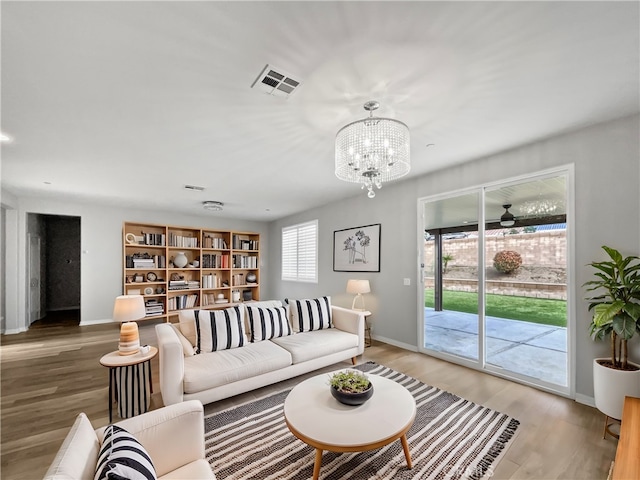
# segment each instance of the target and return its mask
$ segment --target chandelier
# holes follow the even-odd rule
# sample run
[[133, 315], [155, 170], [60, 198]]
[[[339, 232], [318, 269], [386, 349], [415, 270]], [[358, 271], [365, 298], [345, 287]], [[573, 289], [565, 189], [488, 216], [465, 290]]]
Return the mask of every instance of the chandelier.
[[528, 216], [547, 216], [555, 214], [564, 208], [563, 202], [555, 199], [536, 199], [538, 200], [525, 201], [520, 208], [523, 215]]
[[335, 143], [335, 174], [339, 179], [349, 182], [362, 184], [362, 189], [367, 188], [369, 198], [375, 198], [374, 186], [380, 189], [383, 183], [399, 178], [407, 174], [410, 169], [410, 137], [408, 127], [403, 123], [393, 119], [373, 117], [373, 111], [379, 107], [379, 103], [375, 101], [370, 101], [364, 104], [364, 109], [369, 112], [369, 117], [349, 124], [338, 131]]

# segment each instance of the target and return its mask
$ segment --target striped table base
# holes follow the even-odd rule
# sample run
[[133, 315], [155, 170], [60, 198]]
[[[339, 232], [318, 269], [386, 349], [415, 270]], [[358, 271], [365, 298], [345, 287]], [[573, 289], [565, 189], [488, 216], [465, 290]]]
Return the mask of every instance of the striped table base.
[[129, 418], [147, 412], [150, 404], [151, 392], [151, 370], [150, 359], [148, 361], [134, 365], [111, 368], [110, 387], [113, 383], [113, 396], [118, 404], [118, 415], [122, 418]]

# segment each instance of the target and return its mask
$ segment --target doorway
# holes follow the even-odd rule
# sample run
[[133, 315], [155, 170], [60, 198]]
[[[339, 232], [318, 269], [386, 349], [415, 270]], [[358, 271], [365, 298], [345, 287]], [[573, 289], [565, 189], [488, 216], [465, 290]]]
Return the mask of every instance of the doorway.
[[28, 264], [29, 308], [29, 328], [36, 328], [54, 326], [76, 326], [80, 324], [81, 261], [81, 217], [70, 216], [37, 214], [29, 213], [27, 217], [27, 231], [29, 260]]
[[[567, 284], [571, 274], [567, 209], [571, 192], [571, 170], [554, 171], [420, 200], [424, 241], [421, 251], [423, 302], [418, 321], [421, 338], [419, 349], [425, 353], [559, 393], [571, 394], [570, 311]], [[508, 221], [510, 213], [515, 216], [515, 222]]]

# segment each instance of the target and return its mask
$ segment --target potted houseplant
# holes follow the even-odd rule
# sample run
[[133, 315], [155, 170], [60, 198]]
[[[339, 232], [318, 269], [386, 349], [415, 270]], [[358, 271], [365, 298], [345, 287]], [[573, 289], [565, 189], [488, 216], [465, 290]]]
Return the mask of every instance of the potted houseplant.
[[[594, 340], [610, 340], [611, 358], [594, 358], [594, 395], [596, 407], [608, 417], [620, 420], [625, 396], [640, 396], [640, 365], [631, 362], [628, 357], [628, 343], [636, 334], [640, 334], [640, 258], [636, 256], [623, 257], [620, 252], [607, 246], [602, 246], [610, 260], [588, 264], [597, 270], [595, 274], [597, 278], [584, 284], [588, 292], [593, 292], [594, 296], [588, 298], [589, 308], [593, 315], [590, 325], [590, 334]], [[608, 418], [605, 418], [605, 430], [610, 432], [608, 428]]]
[[373, 385], [367, 376], [362, 372], [355, 370], [345, 370], [331, 374], [329, 382], [331, 394], [337, 400], [342, 403], [348, 405], [360, 405], [366, 402], [373, 395]]

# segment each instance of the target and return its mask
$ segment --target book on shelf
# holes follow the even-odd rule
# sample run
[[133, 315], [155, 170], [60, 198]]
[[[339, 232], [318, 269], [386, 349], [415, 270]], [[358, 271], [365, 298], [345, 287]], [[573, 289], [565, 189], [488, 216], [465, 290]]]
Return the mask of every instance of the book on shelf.
[[197, 303], [198, 295], [196, 294], [187, 294], [183, 295], [179, 295], [172, 297], [168, 299], [168, 310], [171, 311], [178, 310], [187, 309], [195, 307]]
[[125, 264], [126, 268], [154, 269], [155, 268], [165, 268], [166, 263], [165, 256], [161, 255], [145, 256], [135, 256], [141, 254], [135, 254], [131, 255], [125, 255]]
[[201, 258], [201, 268], [229, 268], [229, 254], [204, 254]]
[[220, 236], [216, 236], [208, 234], [205, 234], [203, 238], [203, 248], [222, 249], [228, 249], [227, 243], [224, 238]]
[[164, 307], [163, 303], [159, 302], [158, 299], [146, 299], [145, 302], [145, 306], [146, 316], [156, 316], [164, 314]]
[[142, 232], [143, 242], [144, 245], [155, 246], [165, 246], [166, 239], [165, 234], [157, 233], [148, 233]]
[[217, 274], [206, 274], [202, 276], [202, 288], [219, 288], [221, 285], [221, 281]]
[[233, 242], [233, 249], [242, 250], [258, 250], [258, 240], [253, 240], [247, 235], [234, 235]]
[[254, 255], [250, 255], [234, 254], [233, 257], [233, 268], [239, 268], [254, 269], [258, 268], [258, 257]]
[[180, 235], [170, 232], [169, 235], [169, 247], [188, 248], [198, 248], [198, 237]]
[[168, 289], [171, 290], [180, 290], [187, 289], [188, 287], [188, 282], [185, 280], [170, 280], [169, 282]]

